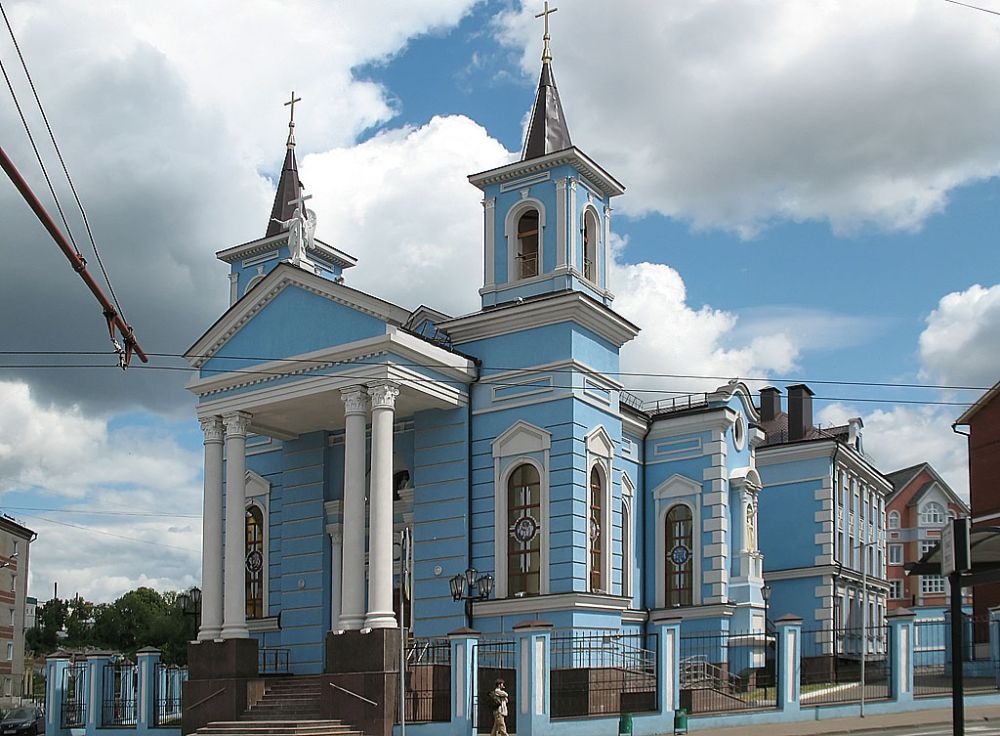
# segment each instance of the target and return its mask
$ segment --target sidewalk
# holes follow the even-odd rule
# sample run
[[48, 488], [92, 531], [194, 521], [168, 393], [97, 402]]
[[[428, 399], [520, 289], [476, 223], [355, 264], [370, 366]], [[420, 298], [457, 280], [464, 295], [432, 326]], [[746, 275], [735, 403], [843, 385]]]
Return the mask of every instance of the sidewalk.
[[[951, 724], [952, 714], [950, 707], [944, 709], [922, 710], [861, 717], [848, 717], [774, 724], [707, 729], [698, 729], [696, 717], [689, 720], [689, 733], [693, 736], [810, 736], [822, 734], [848, 734], [881, 730], [891, 730], [913, 726], [925, 727]], [[990, 706], [966, 707], [965, 720], [967, 724], [990, 722], [1000, 725], [1000, 704]]]

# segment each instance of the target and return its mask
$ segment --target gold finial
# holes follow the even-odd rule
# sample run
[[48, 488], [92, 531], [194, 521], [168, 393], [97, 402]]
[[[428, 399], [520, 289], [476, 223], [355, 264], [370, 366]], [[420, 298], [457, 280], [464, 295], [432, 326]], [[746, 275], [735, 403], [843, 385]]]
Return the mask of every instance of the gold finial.
[[549, 8], [548, 0], [545, 0], [543, 12], [534, 16], [537, 18], [544, 18], [544, 24], [543, 47], [542, 62], [546, 63], [550, 62], [552, 58], [549, 44], [550, 40], [549, 25], [549, 15], [557, 11], [559, 8]]
[[301, 101], [301, 97], [297, 98], [296, 99], [294, 91], [292, 91], [290, 100], [284, 103], [284, 106], [290, 106], [290, 112], [289, 133], [287, 143], [287, 148], [292, 148], [295, 146], [294, 135], [294, 104]]

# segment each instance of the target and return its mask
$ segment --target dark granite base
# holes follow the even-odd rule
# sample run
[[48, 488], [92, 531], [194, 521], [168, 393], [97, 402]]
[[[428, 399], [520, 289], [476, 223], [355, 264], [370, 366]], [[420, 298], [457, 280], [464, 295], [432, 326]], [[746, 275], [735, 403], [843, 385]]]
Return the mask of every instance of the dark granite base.
[[262, 680], [258, 675], [258, 642], [253, 639], [231, 639], [226, 641], [199, 642], [188, 644], [188, 667], [189, 679], [183, 683], [182, 696], [183, 709], [182, 720], [182, 734], [193, 734], [196, 730], [212, 721], [226, 721], [237, 720], [250, 706], [250, 693], [262, 689]]
[[405, 635], [405, 631], [398, 629], [375, 629], [367, 633], [352, 631], [340, 633], [328, 633], [326, 639], [326, 669], [325, 681], [339, 687], [330, 687], [332, 697], [323, 699], [322, 713], [324, 718], [335, 718], [343, 720], [362, 730], [369, 736], [391, 736], [398, 705], [399, 683], [400, 637]]

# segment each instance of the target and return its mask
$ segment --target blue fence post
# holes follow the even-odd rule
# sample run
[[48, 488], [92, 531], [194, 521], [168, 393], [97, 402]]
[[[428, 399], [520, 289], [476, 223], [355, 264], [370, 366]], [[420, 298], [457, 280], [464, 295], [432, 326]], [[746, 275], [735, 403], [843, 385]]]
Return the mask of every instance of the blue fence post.
[[788, 613], [776, 621], [778, 641], [778, 660], [776, 666], [778, 681], [778, 710], [796, 713], [800, 708], [800, 681], [802, 618]]
[[515, 636], [517, 680], [517, 728], [518, 736], [536, 736], [548, 730], [550, 718], [550, 685], [551, 623], [537, 620], [520, 623], [512, 628]]
[[679, 708], [680, 700], [679, 663], [680, 626], [681, 618], [666, 618], [655, 622], [658, 644], [657, 657], [658, 677], [657, 681], [659, 710], [660, 715], [672, 720], [674, 712]]
[[1000, 606], [989, 609], [989, 632], [990, 660], [993, 666], [994, 676], [998, 688], [1000, 688]]
[[899, 608], [886, 614], [890, 629], [890, 698], [896, 702], [912, 702], [914, 693], [913, 684], [914, 662], [913, 658], [915, 629], [914, 625], [915, 613], [905, 608]]
[[103, 725], [104, 667], [111, 661], [111, 655], [107, 653], [94, 653], [86, 656], [86, 675], [85, 690], [86, 694], [85, 727], [88, 736], [93, 736]]
[[45, 733], [49, 736], [61, 736], [66, 733], [62, 726], [62, 706], [65, 674], [70, 662], [70, 656], [60, 651], [58, 651], [46, 658], [45, 713]]
[[451, 733], [462, 734], [476, 733], [477, 725], [476, 696], [478, 689], [478, 650], [479, 632], [465, 627], [449, 633], [451, 661]]
[[138, 683], [136, 696], [137, 712], [137, 732], [147, 731], [155, 727], [156, 723], [155, 711], [156, 705], [156, 689], [155, 684], [157, 673], [157, 666], [160, 661], [160, 650], [153, 647], [145, 647], [136, 651], [138, 675]]

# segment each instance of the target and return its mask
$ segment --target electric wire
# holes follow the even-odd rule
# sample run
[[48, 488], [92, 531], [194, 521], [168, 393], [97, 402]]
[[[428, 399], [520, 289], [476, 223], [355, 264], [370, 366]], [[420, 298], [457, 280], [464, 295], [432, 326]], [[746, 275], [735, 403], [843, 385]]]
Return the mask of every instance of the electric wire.
[[172, 549], [189, 553], [200, 553], [202, 551], [181, 547], [163, 542], [152, 541], [106, 531], [93, 527], [79, 525], [48, 518], [38, 515], [26, 513], [20, 515], [57, 525], [115, 538], [123, 540]]
[[191, 518], [201, 518], [201, 514], [188, 514], [165, 512], [141, 511], [108, 511], [47, 507], [15, 506], [5, 505], [0, 507], [0, 511], [9, 511], [26, 512], [30, 511], [63, 513], [89, 515], [114, 516], [139, 517]]
[[958, 0], [943, 0], [946, 2], [982, 12], [1000, 16], [1000, 11], [998, 11], [962, 2]]
[[[74, 184], [46, 113], [9, 20], [1, 2], [0, 11], [28, 82], [52, 144], [78, 208], [94, 253], [116, 308], [124, 321], [124, 315], [95, 240], [87, 214]], [[79, 256], [79, 250], [71, 235], [71, 240]]]
[[[41, 155], [19, 101], [13, 85], [1, 58], [0, 59], [0, 70], [8, 87], [23, 128], [28, 138], [50, 193], [66, 231], [67, 236], [78, 256], [83, 258], [72, 232]], [[1, 4], [0, 6], [0, 12], [4, 12]], [[2, 13], [5, 20], [6, 14]]]

